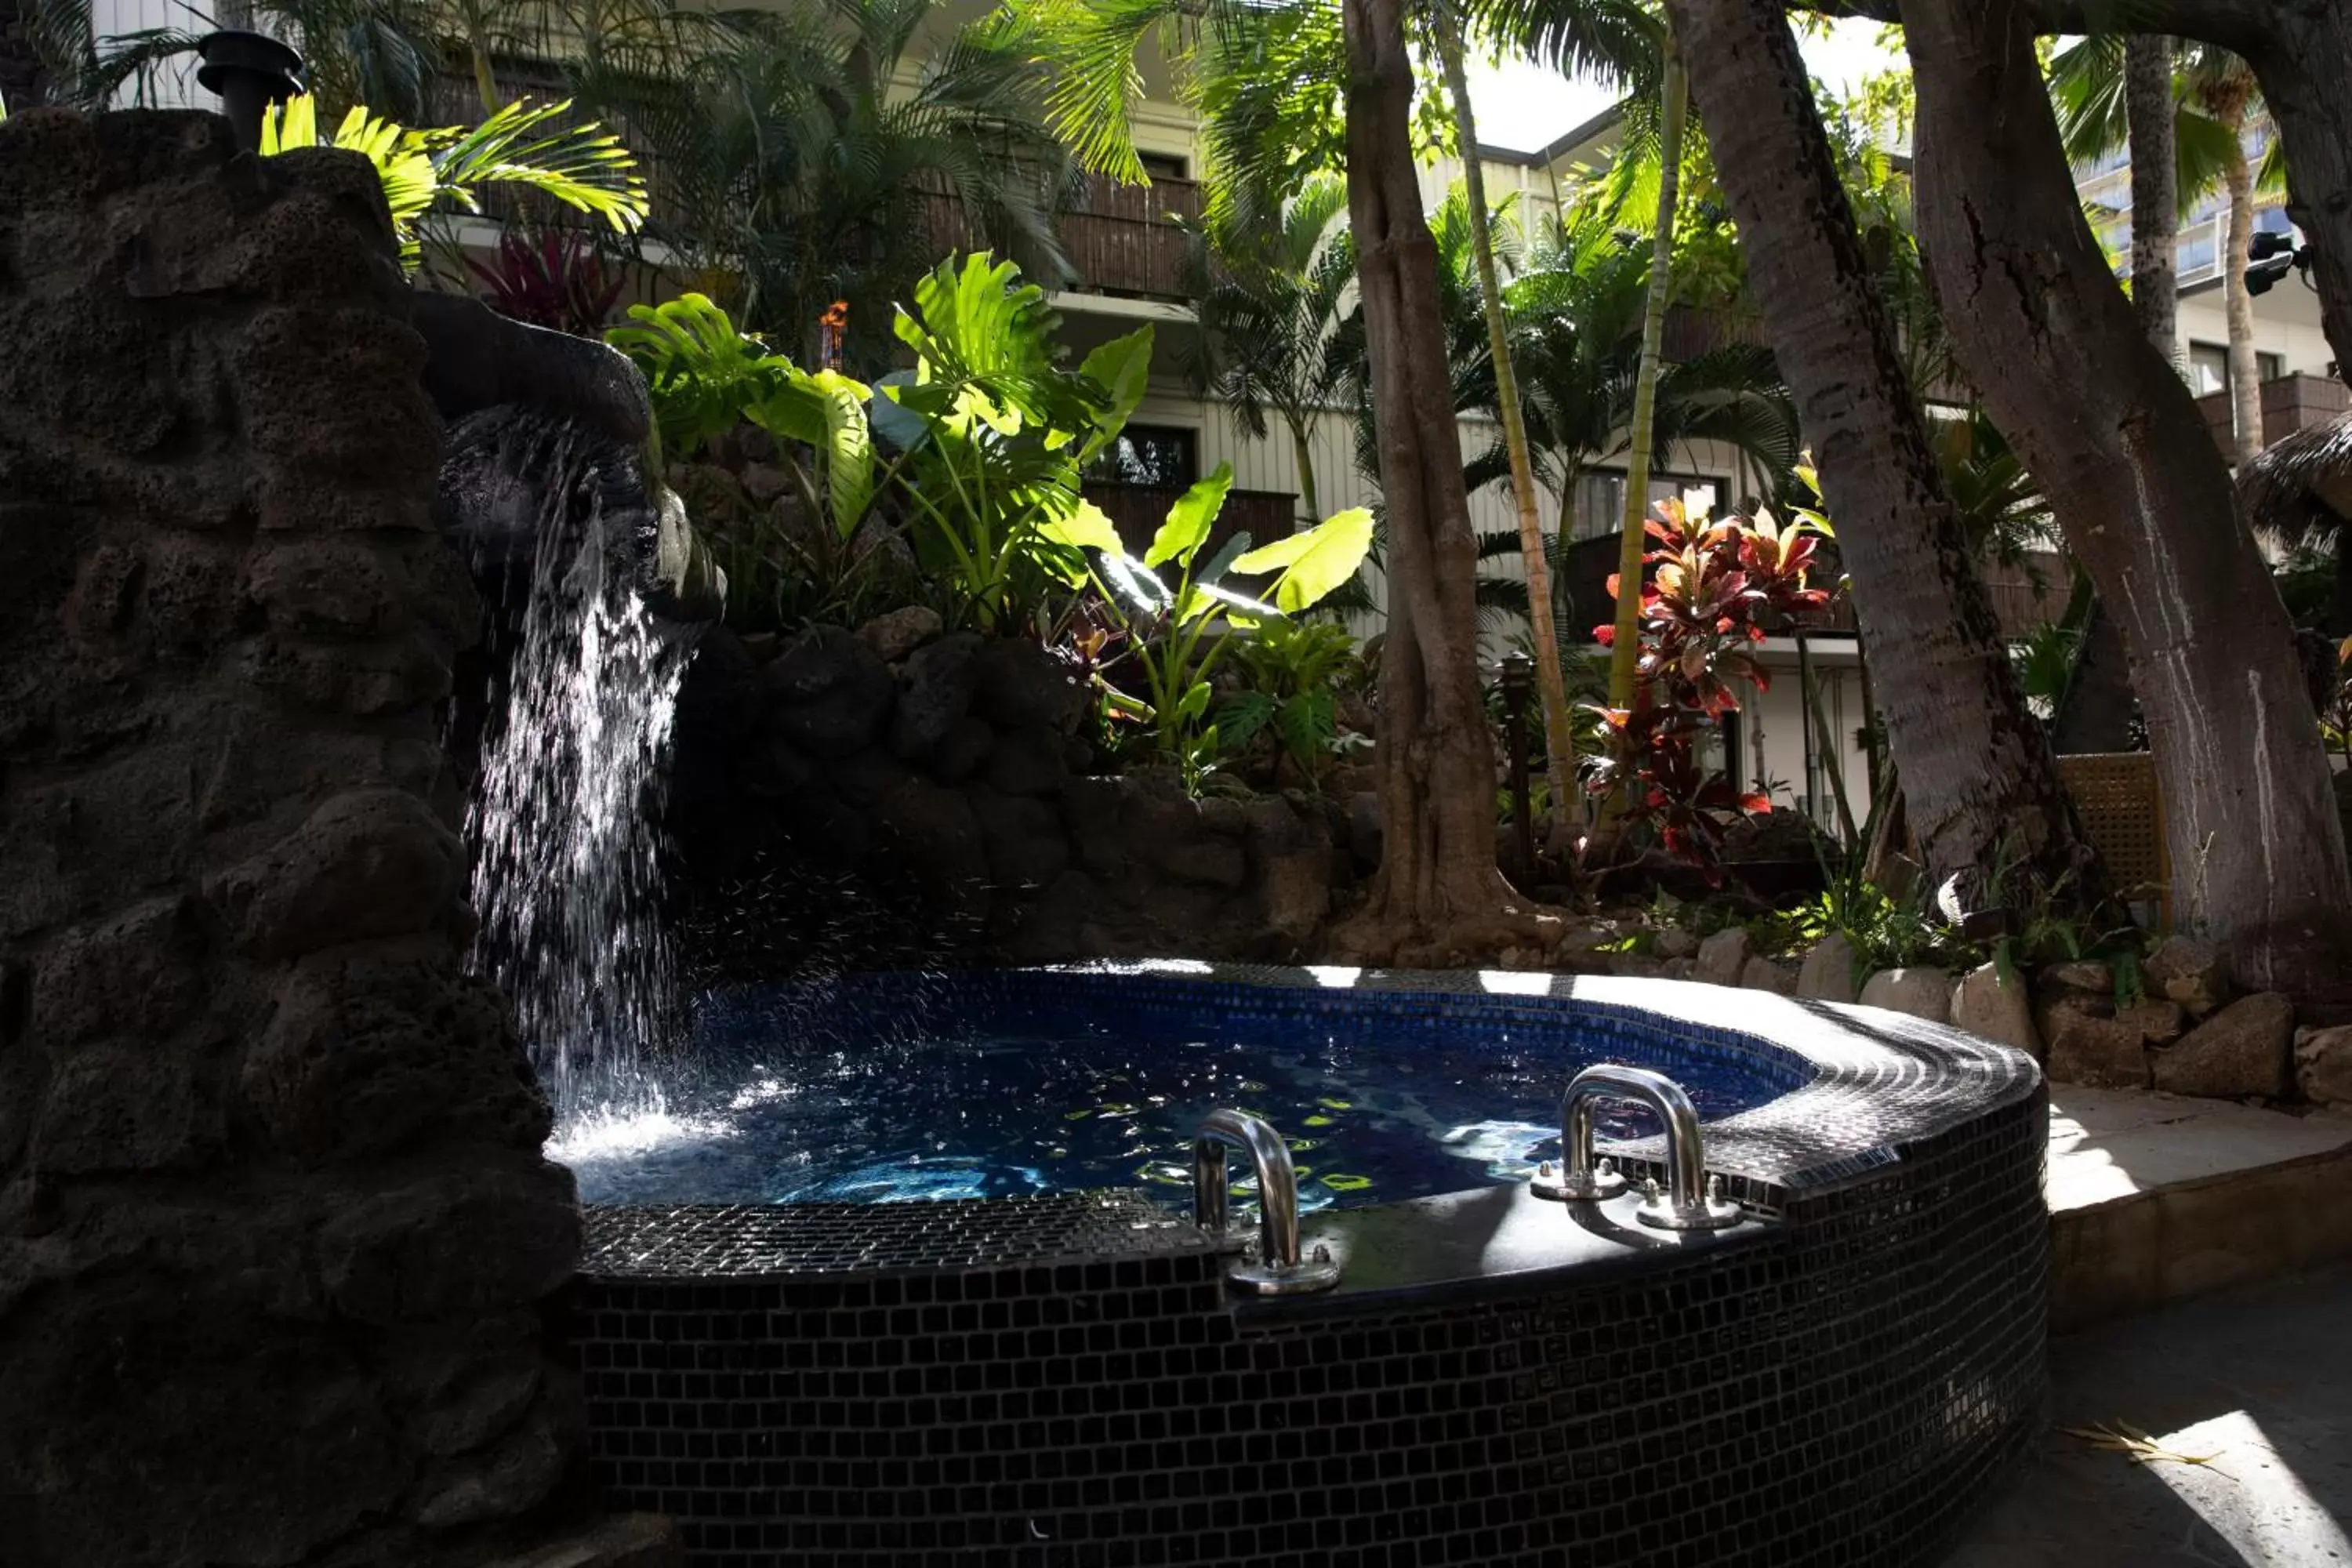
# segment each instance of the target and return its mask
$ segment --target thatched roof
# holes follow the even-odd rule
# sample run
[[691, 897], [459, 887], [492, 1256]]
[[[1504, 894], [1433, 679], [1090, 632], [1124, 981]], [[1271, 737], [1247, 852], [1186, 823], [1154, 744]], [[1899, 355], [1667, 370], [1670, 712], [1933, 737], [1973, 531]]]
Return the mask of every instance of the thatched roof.
[[2268, 447], [2242, 469], [2238, 480], [2242, 515], [2258, 535], [2280, 547], [2291, 547], [2316, 536], [2332, 537], [2352, 516], [2352, 411], [2297, 431]]

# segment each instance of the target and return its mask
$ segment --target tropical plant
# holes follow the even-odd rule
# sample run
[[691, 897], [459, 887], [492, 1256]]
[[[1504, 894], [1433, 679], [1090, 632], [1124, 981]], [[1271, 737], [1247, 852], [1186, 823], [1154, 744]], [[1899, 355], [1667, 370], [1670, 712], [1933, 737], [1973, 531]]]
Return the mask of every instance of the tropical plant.
[[593, 240], [578, 231], [549, 226], [534, 234], [520, 227], [506, 230], [488, 262], [466, 257], [466, 268], [487, 289], [487, 302], [500, 314], [522, 322], [578, 336], [595, 337], [604, 332], [626, 280], [608, 265]]
[[[608, 331], [607, 341], [631, 356], [646, 375], [656, 415], [655, 448], [724, 561], [736, 603], [754, 611], [738, 624], [761, 619], [781, 628], [826, 613], [851, 614], [871, 606], [891, 536], [866, 526], [890, 474], [879, 467], [867, 412], [872, 390], [835, 371], [805, 372], [739, 331], [725, 312], [702, 295], [690, 294], [657, 307], [633, 306], [629, 323]], [[720, 470], [696, 460], [746, 423], [773, 437], [789, 492], [774, 504], [761, 507]]]
[[[1584, 477], [1596, 467], [1629, 457], [1647, 310], [1650, 258], [1601, 222], [1588, 216], [1549, 226], [1538, 235], [1529, 265], [1506, 290], [1513, 323], [1513, 346], [1537, 469], [1559, 503], [1554, 535], [1561, 551], [1581, 532], [1574, 507]], [[1732, 342], [1689, 357], [1663, 369], [1656, 383], [1651, 426], [1653, 462], [1670, 465], [1675, 453], [1704, 441], [1731, 449], [1744, 465], [1742, 489], [1769, 495], [1798, 457], [1797, 420], [1769, 350]]]
[[[1797, 521], [1783, 528], [1767, 513], [1713, 521], [1671, 500], [1658, 504], [1643, 531], [1653, 547], [1636, 564], [1636, 682], [1631, 702], [1603, 710], [1612, 749], [1588, 771], [1588, 789], [1596, 795], [1624, 795], [1624, 820], [1653, 827], [1664, 848], [1717, 876], [1724, 827], [1737, 816], [1771, 809], [1761, 794], [1742, 794], [1700, 761], [1697, 741], [1740, 705], [1734, 680], [1760, 691], [1769, 687], [1769, 675], [1748, 649], [1769, 633], [1817, 616], [1828, 605], [1830, 593], [1808, 583], [1817, 542], [1810, 526]], [[1615, 642], [1616, 624], [1595, 627], [1595, 638], [1607, 647]], [[1625, 597], [1626, 579], [1612, 577], [1612, 591]]]
[[1009, 631], [1033, 623], [1045, 594], [1086, 581], [1081, 546], [1116, 539], [1108, 519], [1080, 494], [1084, 468], [1116, 438], [1146, 391], [1154, 336], [1148, 326], [1094, 349], [1074, 373], [1059, 363], [1058, 319], [1037, 285], [1022, 281], [1015, 265], [977, 253], [961, 264], [944, 263], [915, 286], [913, 304], [896, 317], [896, 335], [915, 358], [915, 368], [885, 377], [874, 407], [876, 434], [898, 449], [918, 561], [952, 585], [958, 616], [986, 630]]
[[[1194, 789], [1231, 743], [1211, 718], [1212, 672], [1231, 646], [1265, 626], [1309, 609], [1355, 574], [1370, 542], [1371, 518], [1367, 509], [1353, 509], [1255, 550], [1246, 534], [1236, 534], [1205, 561], [1202, 555], [1234, 480], [1230, 465], [1222, 465], [1179, 499], [1140, 560], [1127, 555], [1107, 518], [1089, 509], [1055, 531], [1056, 538], [1094, 551], [1094, 584], [1123, 630], [1143, 691], [1133, 695], [1104, 678], [1105, 694], [1115, 715], [1152, 725], [1159, 755], [1181, 767]], [[1229, 577], [1269, 575], [1255, 599], [1225, 585]], [[1339, 668], [1334, 661], [1318, 672], [1326, 683]], [[1303, 709], [1295, 724], [1307, 727], [1313, 716]], [[1160, 573], [1173, 568], [1172, 585]]]
[[264, 157], [323, 144], [367, 157], [380, 175], [404, 266], [413, 270], [421, 262], [424, 227], [435, 214], [480, 212], [478, 193], [485, 185], [506, 184], [540, 193], [626, 234], [642, 223], [648, 200], [634, 158], [614, 135], [593, 125], [562, 124], [571, 104], [508, 104], [473, 128], [410, 129], [375, 115], [362, 105], [349, 110], [331, 137], [321, 138], [313, 98], [299, 94], [264, 114], [259, 149]]
[[1307, 183], [1284, 210], [1277, 225], [1266, 226], [1214, 214], [1192, 226], [1195, 312], [1202, 331], [1185, 340], [1192, 348], [1186, 369], [1195, 385], [1229, 404], [1246, 435], [1261, 441], [1269, 436], [1268, 411], [1279, 418], [1292, 443], [1302, 510], [1309, 519], [1321, 514], [1312, 439], [1314, 423], [1332, 401], [1347, 372], [1344, 357], [1337, 350], [1355, 272], [1354, 247], [1342, 221], [1348, 197], [1343, 181], [1322, 176]]
[[847, 307], [845, 364], [854, 372], [879, 374], [894, 357], [893, 313], [941, 251], [992, 248], [1050, 285], [1071, 276], [1053, 221], [1078, 190], [1071, 163], [1043, 122], [1042, 76], [1024, 54], [1001, 43], [992, 23], [946, 29], [937, 0], [828, 0], [786, 12], [728, 11], [692, 23], [688, 47], [584, 58], [570, 69], [577, 93], [593, 110], [624, 123], [661, 172], [666, 202], [646, 233], [663, 243], [754, 331], [815, 363], [820, 318], [836, 300]]
[[1343, 741], [1339, 723], [1339, 688], [1360, 665], [1354, 637], [1343, 625], [1286, 619], [1267, 620], [1236, 644], [1235, 659], [1247, 682], [1244, 690], [1219, 712], [1216, 722], [1223, 745], [1244, 748], [1263, 732], [1276, 741], [1275, 779], [1278, 783], [1285, 758], [1305, 782], [1314, 783], [1325, 760], [1339, 750]]

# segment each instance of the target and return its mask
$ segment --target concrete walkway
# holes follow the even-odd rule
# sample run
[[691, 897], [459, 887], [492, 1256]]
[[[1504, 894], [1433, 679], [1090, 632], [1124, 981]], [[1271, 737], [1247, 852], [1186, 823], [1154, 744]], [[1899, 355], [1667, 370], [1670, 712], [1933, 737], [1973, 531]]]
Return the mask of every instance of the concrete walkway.
[[[2352, 1568], [2352, 1264], [2194, 1300], [2052, 1342], [2053, 1425], [2036, 1451], [1978, 1519], [1945, 1568]], [[2128, 1425], [2176, 1456], [2210, 1456], [2210, 1463], [2137, 1462], [2059, 1429]]]
[[2102, 1090], [2053, 1085], [2047, 1184], [2053, 1238], [2053, 1330], [2064, 1334], [2196, 1296], [2288, 1276], [2352, 1256], [2352, 1118], [2289, 1115], [2228, 1102], [2187, 1099], [2155, 1092]]

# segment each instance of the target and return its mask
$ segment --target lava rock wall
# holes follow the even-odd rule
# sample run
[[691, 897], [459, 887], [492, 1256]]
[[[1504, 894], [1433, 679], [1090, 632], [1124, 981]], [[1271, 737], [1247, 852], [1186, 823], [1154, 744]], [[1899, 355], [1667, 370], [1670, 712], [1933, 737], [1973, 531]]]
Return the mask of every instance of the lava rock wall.
[[579, 1220], [570, 1174], [541, 1158], [548, 1115], [496, 991], [464, 973], [466, 866], [437, 731], [454, 650], [476, 628], [474, 594], [431, 517], [440, 437], [375, 175], [357, 157], [317, 152], [263, 162], [233, 153], [226, 121], [205, 114], [30, 111], [0, 123], [0, 1556], [12, 1565], [477, 1564], [522, 1549], [569, 1510], [583, 1426], [576, 1384], [551, 1353], [543, 1310], [575, 1267]]
[[[679, 698], [669, 816], [699, 917], [688, 921], [698, 956], [730, 979], [770, 978], [830, 961], [853, 967], [924, 956], [1033, 963], [1169, 955], [1295, 963], [1310, 952], [1353, 864], [1335, 841], [1329, 808], [1307, 794], [1188, 799], [1173, 770], [1098, 775], [1081, 730], [1092, 699], [1079, 674], [1034, 643], [941, 632], [936, 615], [903, 610], [858, 630], [818, 626], [784, 639], [706, 635]], [[864, 926], [849, 904], [859, 899], [884, 908]], [[822, 950], [826, 932], [839, 932], [838, 952]]]

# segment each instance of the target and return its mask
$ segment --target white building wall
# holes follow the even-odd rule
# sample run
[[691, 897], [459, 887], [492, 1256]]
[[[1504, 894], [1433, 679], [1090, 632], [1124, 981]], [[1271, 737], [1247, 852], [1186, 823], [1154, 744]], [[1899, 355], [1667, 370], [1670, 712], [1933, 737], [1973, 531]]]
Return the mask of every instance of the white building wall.
[[[100, 40], [126, 34], [154, 29], [171, 29], [199, 34], [208, 29], [180, 0], [91, 0], [90, 10], [93, 37]], [[218, 100], [197, 84], [194, 74], [197, 62], [193, 53], [153, 73], [146, 83], [129, 82], [117, 93], [115, 107], [193, 108], [217, 109]]]

